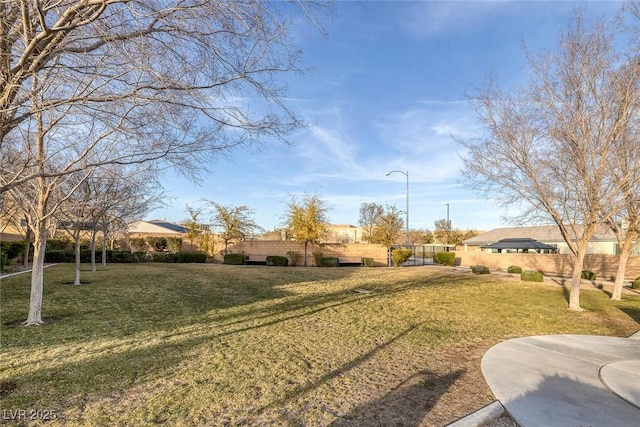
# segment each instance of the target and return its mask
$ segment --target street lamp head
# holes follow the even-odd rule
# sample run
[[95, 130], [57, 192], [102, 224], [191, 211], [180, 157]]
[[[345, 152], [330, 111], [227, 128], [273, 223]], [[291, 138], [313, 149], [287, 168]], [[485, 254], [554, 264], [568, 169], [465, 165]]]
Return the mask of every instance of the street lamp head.
[[405, 171], [398, 170], [394, 170], [389, 172], [385, 175], [387, 176], [391, 175], [393, 173], [400, 173], [406, 176], [408, 180], [408, 171], [405, 172]]

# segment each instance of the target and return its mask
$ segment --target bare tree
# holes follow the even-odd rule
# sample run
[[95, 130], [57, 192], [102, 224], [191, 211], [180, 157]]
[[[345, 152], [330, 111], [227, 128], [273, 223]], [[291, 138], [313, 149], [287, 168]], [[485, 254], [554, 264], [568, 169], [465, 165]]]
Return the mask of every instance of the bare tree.
[[[95, 169], [107, 164], [127, 165], [144, 163], [155, 170], [177, 167], [194, 178], [204, 169], [207, 161], [234, 146], [276, 139], [285, 140], [287, 134], [303, 123], [283, 104], [283, 88], [276, 83], [279, 74], [297, 70], [298, 52], [292, 49], [283, 16], [271, 10], [273, 3], [254, 0], [231, 2], [170, 2], [155, 0], [91, 0], [71, 1], [17, 0], [0, 4], [0, 193], [12, 190], [18, 200], [30, 197], [38, 202], [30, 209], [30, 223], [35, 235], [31, 301], [27, 325], [41, 324], [42, 270], [47, 222], [59, 203], [50, 201], [53, 191], [64, 183], [67, 176], [78, 173], [88, 178]], [[315, 4], [304, 4], [307, 14]]]
[[284, 216], [284, 224], [287, 229], [289, 234], [297, 241], [304, 242], [304, 266], [307, 266], [307, 255], [308, 243], [317, 243], [327, 238], [329, 233], [328, 222], [328, 208], [323, 200], [317, 194], [311, 195], [305, 193], [301, 202], [294, 196], [292, 196]]
[[[501, 91], [490, 83], [472, 99], [486, 132], [481, 138], [458, 141], [469, 150], [464, 162], [464, 174], [469, 185], [506, 205], [515, 204], [526, 207], [520, 218], [524, 221], [552, 221], [557, 225], [574, 258], [574, 264], [568, 309], [580, 311], [579, 294], [582, 267], [588, 244], [603, 218], [611, 218], [616, 212], [616, 199], [622, 191], [621, 182], [612, 178], [609, 160], [614, 154], [621, 133], [637, 121], [637, 108], [640, 102], [631, 87], [637, 85], [639, 73], [636, 59], [629, 60], [614, 49], [612, 27], [598, 21], [588, 26], [577, 13], [575, 25], [560, 38], [557, 50], [537, 55], [529, 55], [530, 81], [524, 88]], [[621, 92], [621, 86], [630, 89]]]
[[[603, 219], [616, 236], [620, 250], [620, 257], [611, 299], [616, 301], [621, 299], [627, 263], [632, 252], [640, 246], [640, 146], [637, 126], [620, 129], [614, 153], [610, 158], [611, 163], [610, 168], [612, 179], [621, 182], [621, 191], [618, 198], [619, 213]], [[628, 73], [629, 81], [620, 80], [619, 90], [621, 99], [628, 97], [633, 97], [637, 99], [640, 95], [637, 78], [638, 61], [636, 57], [631, 56], [631, 60], [627, 62], [627, 67], [636, 68]], [[623, 29], [632, 35], [632, 45], [637, 49], [640, 43], [640, 1], [628, 1], [625, 7], [632, 17], [632, 25], [628, 26], [623, 25]], [[627, 114], [638, 117], [637, 103], [629, 103]]]
[[363, 230], [363, 240], [369, 242], [375, 228], [375, 224], [378, 219], [384, 212], [384, 208], [382, 205], [375, 203], [362, 203], [359, 210], [359, 224]]

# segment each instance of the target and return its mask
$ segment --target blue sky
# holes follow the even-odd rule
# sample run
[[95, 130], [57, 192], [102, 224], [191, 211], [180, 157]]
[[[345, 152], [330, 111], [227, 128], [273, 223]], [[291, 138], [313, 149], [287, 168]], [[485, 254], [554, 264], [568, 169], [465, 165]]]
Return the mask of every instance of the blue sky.
[[160, 218], [177, 222], [189, 217], [184, 205], [197, 206], [202, 197], [226, 205], [244, 205], [254, 209], [256, 222], [267, 230], [280, 226], [286, 206], [292, 195], [317, 194], [327, 203], [331, 223], [357, 225], [360, 203], [367, 202], [395, 205], [404, 212], [406, 197], [406, 177], [401, 174], [384, 175], [391, 170], [409, 171], [409, 227], [433, 230], [435, 220], [446, 217], [447, 202], [453, 228], [486, 230], [511, 225], [502, 218], [509, 213], [489, 200], [483, 200], [463, 183], [460, 171], [464, 153], [451, 136], [470, 137], [480, 132], [475, 113], [464, 97], [493, 73], [503, 87], [517, 86], [525, 77], [526, 63], [523, 41], [532, 52], [555, 48], [558, 35], [572, 20], [573, 8], [584, 7], [588, 15], [613, 16], [619, 11], [619, 2], [461, 1], [410, 2], [406, 1], [336, 2], [334, 15], [323, 22], [329, 36], [324, 38], [302, 18], [294, 28], [295, 41], [304, 52], [304, 65], [311, 70], [305, 74], [288, 76], [287, 104], [313, 126], [291, 135], [292, 147], [276, 142], [254, 149], [241, 149], [211, 165], [212, 172], [197, 185], [171, 173], [164, 182], [169, 198], [165, 206], [150, 213], [146, 219]]

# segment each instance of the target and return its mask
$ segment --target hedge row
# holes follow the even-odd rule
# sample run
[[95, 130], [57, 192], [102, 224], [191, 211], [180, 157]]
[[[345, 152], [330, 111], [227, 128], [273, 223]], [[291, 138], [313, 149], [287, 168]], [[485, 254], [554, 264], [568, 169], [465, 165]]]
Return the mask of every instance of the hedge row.
[[4, 254], [6, 258], [6, 260], [10, 260], [18, 257], [22, 255], [27, 245], [27, 241], [11, 241], [9, 242], [0, 242], [0, 252]]
[[[183, 263], [204, 263], [207, 257], [205, 253], [199, 252], [156, 253], [132, 252], [126, 251], [106, 250], [106, 259], [107, 263], [123, 263], [146, 262]], [[56, 263], [75, 263], [75, 252], [67, 250], [52, 250], [45, 253], [45, 262]], [[91, 250], [80, 250], [80, 263], [91, 263]], [[102, 262], [102, 251], [96, 251], [96, 262]]]

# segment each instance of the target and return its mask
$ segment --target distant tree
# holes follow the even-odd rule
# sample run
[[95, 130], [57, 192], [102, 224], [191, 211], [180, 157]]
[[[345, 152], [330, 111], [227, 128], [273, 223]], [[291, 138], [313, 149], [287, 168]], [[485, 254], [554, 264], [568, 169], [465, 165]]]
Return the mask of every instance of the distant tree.
[[293, 195], [287, 206], [284, 218], [284, 224], [295, 241], [304, 242], [304, 265], [307, 266], [307, 251], [308, 243], [317, 243], [327, 238], [329, 232], [327, 215], [328, 209], [324, 201], [317, 194], [311, 195], [305, 193], [301, 201], [300, 201]]
[[463, 232], [461, 238], [460, 243], [455, 243], [458, 245], [462, 245], [464, 241], [472, 238], [477, 236], [481, 234], [481, 232], [477, 230], [465, 230], [467, 231]]
[[382, 205], [374, 203], [362, 203], [360, 207], [359, 214], [359, 226], [363, 229], [363, 233], [362, 240], [369, 242], [373, 233], [375, 226], [376, 222], [380, 216], [384, 213], [384, 208]]
[[451, 233], [452, 229], [451, 225], [451, 221], [443, 218], [444, 219], [439, 219], [434, 221], [434, 240], [438, 243], [442, 244], [446, 244], [451, 243], [447, 240], [451, 238]]
[[275, 240], [279, 241], [281, 240], [285, 240], [287, 239], [282, 236], [286, 236], [287, 230], [284, 228], [273, 228], [275, 229], [269, 231], [265, 231], [262, 235], [262, 239], [265, 240]]
[[188, 205], [184, 205], [190, 217], [184, 221], [180, 224], [187, 228], [186, 236], [188, 240], [189, 238], [191, 248], [193, 248], [194, 240], [196, 240], [201, 233], [204, 226], [198, 221], [199, 216], [201, 215], [204, 208], [202, 207], [195, 208]]
[[372, 243], [382, 244], [388, 247], [397, 244], [403, 233], [404, 222], [401, 216], [401, 212], [394, 206], [390, 205], [385, 205], [383, 212], [380, 216], [377, 217], [370, 241]]
[[222, 205], [213, 201], [209, 201], [212, 211], [211, 224], [214, 229], [218, 231], [218, 234], [224, 245], [224, 251], [227, 252], [229, 243], [242, 241], [255, 232], [263, 229], [254, 221], [255, 210], [245, 206]]
[[419, 229], [415, 230], [409, 230], [409, 240], [410, 244], [415, 245], [423, 245], [433, 243], [434, 239], [433, 233], [427, 229]]
[[568, 309], [581, 311], [579, 296], [582, 270], [587, 246], [604, 218], [610, 218], [619, 212], [619, 201], [625, 181], [612, 178], [611, 160], [617, 155], [622, 135], [636, 133], [640, 107], [640, 69], [637, 58], [637, 44], [629, 54], [618, 49], [624, 44], [615, 43], [615, 26], [608, 22], [595, 21], [588, 26], [578, 12], [574, 25], [560, 37], [557, 49], [529, 56], [530, 77], [520, 89], [501, 90], [490, 83], [471, 97], [485, 131], [482, 137], [459, 141], [469, 150], [464, 160], [464, 175], [469, 185], [505, 205], [515, 204], [526, 207], [521, 216], [521, 220], [542, 222], [551, 220], [557, 225], [573, 257], [573, 270]]

